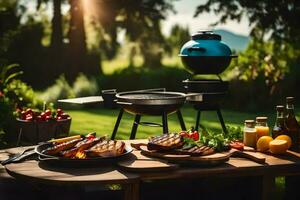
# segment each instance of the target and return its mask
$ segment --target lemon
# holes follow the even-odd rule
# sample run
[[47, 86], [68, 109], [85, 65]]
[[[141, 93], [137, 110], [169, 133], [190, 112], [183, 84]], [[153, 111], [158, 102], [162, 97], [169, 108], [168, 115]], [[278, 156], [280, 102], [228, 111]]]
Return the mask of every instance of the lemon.
[[286, 152], [288, 148], [288, 142], [285, 140], [276, 139], [272, 141], [271, 141], [269, 145], [270, 151], [274, 154], [282, 154]]
[[288, 145], [288, 149], [289, 149], [292, 143], [292, 142], [291, 138], [287, 135], [280, 135], [274, 139], [284, 140], [287, 141]]
[[268, 136], [263, 136], [259, 138], [256, 145], [257, 150], [263, 152], [267, 151], [269, 148], [269, 144], [273, 139], [272, 137]]

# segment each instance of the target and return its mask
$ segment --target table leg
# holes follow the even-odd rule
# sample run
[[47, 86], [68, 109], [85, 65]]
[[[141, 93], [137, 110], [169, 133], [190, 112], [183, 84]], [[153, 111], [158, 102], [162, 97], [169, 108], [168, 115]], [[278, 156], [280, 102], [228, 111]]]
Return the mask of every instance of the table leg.
[[113, 131], [111, 138], [113, 140], [114, 140], [119, 126], [122, 116], [124, 112], [123, 108], [121, 108], [119, 114], [115, 125]]
[[296, 200], [300, 199], [299, 187], [300, 183], [300, 176], [298, 175], [296, 176], [286, 176], [285, 179], [285, 192], [284, 199], [287, 200]]
[[260, 199], [264, 200], [274, 199], [272, 198], [274, 198], [275, 186], [275, 177], [270, 175], [265, 175], [264, 177], [263, 175], [262, 182], [262, 198]]
[[139, 200], [140, 195], [139, 192], [139, 183], [131, 183], [133, 184], [129, 184], [123, 185], [124, 191], [124, 200]]

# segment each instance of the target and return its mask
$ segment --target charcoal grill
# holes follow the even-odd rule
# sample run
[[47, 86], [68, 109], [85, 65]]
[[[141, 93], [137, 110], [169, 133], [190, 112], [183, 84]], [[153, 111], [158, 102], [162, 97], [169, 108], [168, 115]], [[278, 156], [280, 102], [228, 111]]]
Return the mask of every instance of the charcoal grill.
[[196, 119], [195, 128], [197, 131], [199, 126], [201, 113], [203, 111], [216, 111], [223, 130], [227, 134], [227, 130], [221, 113], [220, 103], [228, 91], [228, 82], [221, 79], [219, 75], [220, 73], [224, 72], [229, 65], [232, 58], [236, 58], [238, 56], [232, 54], [231, 50], [221, 39], [222, 37], [212, 31], [199, 31], [191, 36], [191, 40], [185, 43], [182, 47], [179, 55], [185, 68], [193, 74], [200, 75], [208, 74], [215, 75], [219, 78], [206, 80], [198, 79], [188, 79], [183, 81], [185, 92], [189, 93], [194, 92], [202, 94], [202, 99], [200, 100], [191, 97], [186, 100], [191, 103], [192, 103], [197, 111], [197, 115]]
[[[185, 124], [181, 113], [180, 108], [185, 102], [187, 97], [194, 96], [199, 96], [199, 94], [191, 94], [187, 95], [183, 93], [176, 92], [160, 91], [150, 91], [145, 90], [141, 91], [131, 91], [127, 92], [117, 93], [116, 97], [117, 101], [116, 103], [121, 106], [121, 107], [113, 132], [111, 138], [114, 139], [118, 129], [124, 111], [129, 113], [135, 115], [135, 117], [130, 137], [130, 139], [134, 139], [137, 131], [138, 125], [155, 126], [161, 126], [163, 129], [163, 133], [168, 133], [168, 121], [167, 117], [169, 114], [176, 113], [181, 126], [182, 130], [186, 130]], [[161, 116], [162, 118], [162, 125], [160, 124], [149, 122], [141, 122], [140, 120], [142, 115]]]

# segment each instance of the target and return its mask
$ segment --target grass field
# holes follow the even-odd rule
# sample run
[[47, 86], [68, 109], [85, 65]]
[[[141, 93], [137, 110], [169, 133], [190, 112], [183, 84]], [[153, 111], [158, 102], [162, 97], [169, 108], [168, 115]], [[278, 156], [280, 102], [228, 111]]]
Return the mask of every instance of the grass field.
[[[119, 110], [106, 109], [99, 107], [95, 107], [93, 108], [85, 108], [66, 110], [72, 117], [71, 134], [81, 133], [82, 134], [95, 131], [99, 135], [111, 135]], [[222, 112], [226, 125], [233, 126], [243, 126], [244, 120], [247, 119], [255, 119], [256, 116], [267, 116], [269, 119], [269, 126], [273, 126], [276, 116], [276, 112], [258, 113], [250, 113], [227, 110], [222, 110]], [[202, 112], [200, 123], [207, 128], [218, 132], [222, 131], [216, 112]], [[117, 133], [117, 139], [128, 139], [130, 134], [134, 118], [134, 116], [125, 112]], [[139, 126], [137, 133], [136, 138], [146, 138], [151, 135], [157, 135], [162, 133], [162, 128], [158, 127], [151, 127]], [[181, 110], [187, 127], [188, 128], [194, 125], [196, 118], [196, 112], [191, 106], [186, 106]], [[169, 122], [169, 131], [172, 132], [180, 131], [180, 126], [177, 120], [176, 113], [168, 116]], [[154, 122], [161, 123], [161, 117], [151, 116], [143, 116], [141, 121]], [[296, 115], [300, 116], [299, 111]]]

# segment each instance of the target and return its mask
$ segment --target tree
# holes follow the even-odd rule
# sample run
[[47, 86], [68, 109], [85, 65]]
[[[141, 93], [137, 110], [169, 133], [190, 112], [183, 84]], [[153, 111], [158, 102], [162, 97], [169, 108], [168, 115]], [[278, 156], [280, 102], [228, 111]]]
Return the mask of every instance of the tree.
[[170, 35], [167, 39], [168, 44], [173, 47], [173, 51], [172, 54], [176, 54], [177, 55], [182, 45], [186, 42], [190, 40], [190, 33], [188, 27], [182, 27], [178, 24], [176, 24], [171, 27]]
[[161, 32], [160, 21], [165, 18], [168, 11], [172, 11], [173, 9], [172, 5], [169, 0], [127, 0], [94, 0], [94, 4], [99, 12], [95, 13], [97, 19], [106, 34], [101, 41], [101, 46], [108, 58], [112, 58], [117, 52], [119, 45], [116, 40], [117, 36], [117, 29], [120, 28], [124, 29], [129, 40], [136, 42], [139, 44], [140, 51], [144, 59], [144, 66], [151, 67], [156, 67], [161, 66], [161, 58], [163, 49], [166, 45], [165, 40]]
[[208, 0], [205, 4], [198, 6], [195, 13], [196, 18], [200, 13], [213, 11], [215, 13], [220, 16], [219, 20], [214, 24], [224, 23], [228, 20], [233, 20], [240, 21], [243, 16], [248, 17], [250, 24], [252, 28], [252, 34], [257, 34], [257, 32], [254, 32], [254, 28], [257, 29], [262, 30], [260, 33], [260, 37], [263, 37], [269, 35], [278, 42], [287, 42], [294, 45], [294, 47], [299, 48], [300, 42], [300, 28], [298, 24], [298, 19], [300, 19], [300, 1], [296, 0], [280, 0], [276, 1], [268, 0], [258, 0], [254, 1], [240, 0]]
[[66, 73], [66, 75], [67, 79], [72, 81], [75, 80], [75, 79], [79, 72], [85, 72], [84, 66], [86, 68], [85, 64], [84, 59], [86, 55], [86, 38], [84, 26], [84, 13], [83, 9], [82, 0], [71, 0], [69, 1], [70, 5], [70, 25], [68, 35], [69, 43], [68, 47], [68, 51], [69, 55], [68, 58], [70, 66], [68, 66], [68, 73]]

